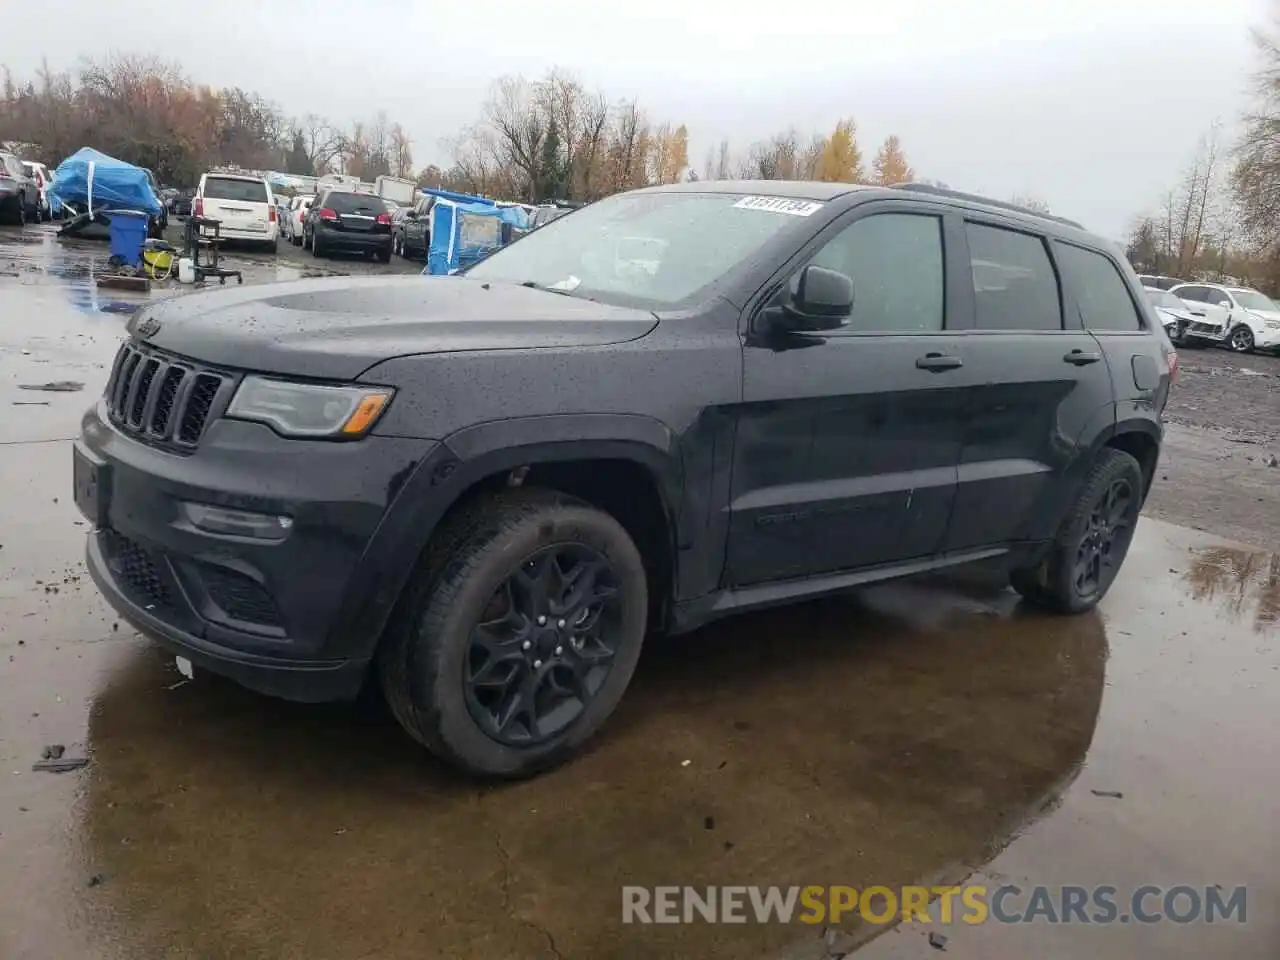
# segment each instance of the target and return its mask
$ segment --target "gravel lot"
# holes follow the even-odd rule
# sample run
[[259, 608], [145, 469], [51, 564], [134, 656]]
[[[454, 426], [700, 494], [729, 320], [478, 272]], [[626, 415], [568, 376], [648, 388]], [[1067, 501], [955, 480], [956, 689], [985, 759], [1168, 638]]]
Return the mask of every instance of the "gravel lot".
[[1256, 354], [1243, 356], [1215, 348], [1180, 351], [1181, 379], [1173, 391], [1167, 413], [1168, 427], [1160, 471], [1146, 508], [1146, 513], [1182, 525], [1271, 549], [1280, 549], [1280, 467], [1270, 466], [1280, 461], [1280, 357]]

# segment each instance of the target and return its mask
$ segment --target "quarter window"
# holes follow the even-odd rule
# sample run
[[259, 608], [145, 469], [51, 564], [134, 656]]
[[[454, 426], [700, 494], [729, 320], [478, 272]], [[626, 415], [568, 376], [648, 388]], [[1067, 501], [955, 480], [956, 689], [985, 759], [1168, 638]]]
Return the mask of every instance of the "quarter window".
[[966, 228], [972, 266], [977, 328], [991, 330], [1062, 330], [1062, 315], [1057, 278], [1042, 239], [1030, 234], [968, 222]]
[[1055, 243], [1055, 253], [1065, 281], [1073, 292], [1085, 329], [1097, 331], [1119, 331], [1130, 332], [1144, 329], [1144, 324], [1134, 305], [1125, 281], [1110, 259], [1096, 252], [1063, 243]]
[[853, 281], [854, 305], [846, 331], [858, 333], [915, 333], [942, 330], [944, 325], [944, 276], [941, 218], [932, 215], [885, 213], [862, 218], [840, 232], [819, 251], [810, 264], [845, 273]]

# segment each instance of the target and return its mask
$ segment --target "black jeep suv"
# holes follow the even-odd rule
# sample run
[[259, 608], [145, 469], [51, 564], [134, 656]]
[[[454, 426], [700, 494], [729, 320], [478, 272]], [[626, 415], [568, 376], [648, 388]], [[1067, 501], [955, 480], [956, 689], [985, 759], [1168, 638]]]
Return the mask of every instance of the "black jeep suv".
[[406, 730], [438, 755], [480, 774], [517, 777], [549, 766], [580, 748], [620, 702], [649, 628], [680, 633], [722, 615], [980, 559], [1001, 558], [1027, 600], [1070, 614], [1092, 608], [1107, 591], [1122, 563], [1157, 462], [1173, 360], [1132, 271], [1110, 246], [1070, 222], [948, 190], [778, 182], [716, 182], [657, 187], [609, 197], [554, 221], [457, 276], [311, 280], [172, 298], [135, 315], [102, 397], [86, 414], [73, 457], [77, 503], [94, 524], [87, 564], [101, 590], [126, 619], [187, 661], [269, 694], [310, 701], [351, 697], [372, 676]]

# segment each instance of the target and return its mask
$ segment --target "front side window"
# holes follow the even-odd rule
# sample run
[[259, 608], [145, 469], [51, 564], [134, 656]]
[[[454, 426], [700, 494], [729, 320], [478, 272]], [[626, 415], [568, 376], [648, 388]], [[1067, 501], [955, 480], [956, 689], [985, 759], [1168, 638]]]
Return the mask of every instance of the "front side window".
[[1085, 328], [1094, 331], [1121, 331], [1130, 332], [1144, 329], [1144, 324], [1130, 296], [1124, 279], [1111, 261], [1099, 253], [1069, 244], [1055, 243], [1055, 252], [1065, 282], [1073, 292]]
[[620, 194], [605, 198], [546, 224], [465, 271], [463, 275], [476, 280], [524, 284], [607, 302], [660, 307], [684, 302], [743, 264], [772, 239], [790, 229], [799, 235], [822, 204], [814, 201], [717, 193], [656, 192]]
[[853, 281], [854, 305], [846, 330], [853, 332], [915, 333], [943, 330], [945, 297], [942, 222], [936, 215], [878, 214], [858, 220], [840, 232], [820, 250], [810, 264], [844, 273]]
[[1200, 302], [1204, 302], [1206, 298], [1206, 292], [1205, 288], [1197, 286], [1186, 286], [1178, 288], [1174, 291], [1176, 296], [1185, 301]]
[[1046, 331], [1062, 329], [1062, 314], [1057, 278], [1041, 237], [1012, 230], [974, 223], [965, 223], [972, 266], [977, 329], [1020, 331]]

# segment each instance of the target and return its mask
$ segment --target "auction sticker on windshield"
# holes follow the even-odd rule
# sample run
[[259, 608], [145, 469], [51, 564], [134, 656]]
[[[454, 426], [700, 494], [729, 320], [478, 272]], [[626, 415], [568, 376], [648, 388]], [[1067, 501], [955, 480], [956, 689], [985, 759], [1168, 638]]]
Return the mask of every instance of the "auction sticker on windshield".
[[778, 197], [758, 196], [746, 196], [734, 204], [734, 208], [753, 209], [796, 216], [807, 217], [821, 208], [824, 204], [817, 202]]

